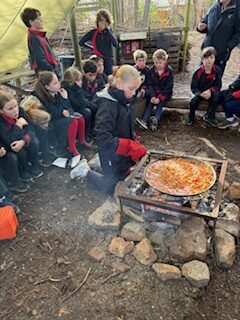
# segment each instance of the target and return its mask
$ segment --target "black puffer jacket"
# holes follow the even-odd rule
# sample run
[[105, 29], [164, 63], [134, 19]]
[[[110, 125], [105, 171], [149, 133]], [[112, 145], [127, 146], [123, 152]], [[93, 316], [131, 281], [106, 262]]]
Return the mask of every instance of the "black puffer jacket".
[[206, 33], [206, 36], [204, 40], [202, 45], [202, 49], [209, 46], [213, 46], [217, 51], [217, 59], [220, 61], [227, 61], [229, 58], [231, 50], [240, 43], [240, 0], [231, 0], [226, 9], [222, 11], [222, 7], [220, 1], [218, 1], [210, 7], [208, 11], [201, 21], [208, 25], [207, 29], [201, 31], [197, 30], [202, 33]]
[[95, 125], [96, 143], [99, 149], [99, 153], [103, 170], [109, 168], [115, 170], [128, 170], [134, 163], [130, 157], [126, 157], [122, 155], [118, 155], [115, 153], [119, 143], [118, 138], [125, 138], [134, 140], [133, 125], [133, 119], [132, 115], [133, 111], [133, 105], [124, 96], [124, 92], [114, 87], [107, 88], [109, 89], [104, 89], [99, 95], [99, 105], [95, 121]]

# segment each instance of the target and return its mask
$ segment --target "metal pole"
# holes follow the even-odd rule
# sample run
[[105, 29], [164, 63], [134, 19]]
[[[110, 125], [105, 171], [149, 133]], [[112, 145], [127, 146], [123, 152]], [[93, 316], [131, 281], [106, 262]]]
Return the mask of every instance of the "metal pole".
[[185, 71], [186, 65], [186, 57], [187, 53], [188, 37], [189, 26], [190, 14], [190, 10], [191, 0], [187, 0], [187, 2], [185, 10], [184, 30], [183, 45], [183, 56], [182, 71]]
[[75, 7], [74, 7], [70, 16], [69, 24], [70, 26], [72, 42], [74, 51], [75, 60], [75, 64], [82, 72], [82, 57], [80, 48], [79, 43], [79, 39], [78, 39], [76, 22], [75, 17]]

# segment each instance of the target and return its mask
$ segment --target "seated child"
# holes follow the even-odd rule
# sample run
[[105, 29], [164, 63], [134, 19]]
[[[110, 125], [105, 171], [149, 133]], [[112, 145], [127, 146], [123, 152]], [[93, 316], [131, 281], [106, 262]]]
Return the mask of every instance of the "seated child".
[[19, 108], [15, 99], [11, 96], [2, 92], [0, 94], [0, 138], [4, 145], [4, 148], [8, 151], [14, 152], [18, 159], [20, 169], [19, 173], [22, 180], [28, 182], [33, 180], [31, 179], [40, 177], [43, 173], [39, 169], [39, 159], [38, 154], [39, 148], [39, 144], [34, 131], [33, 127], [29, 125], [27, 117], [25, 111], [21, 107]]
[[[2, 181], [4, 178], [4, 185], [6, 181], [6, 184], [8, 188], [8, 189], [14, 192], [18, 192], [23, 193], [29, 190], [29, 186], [21, 181], [19, 174], [18, 162], [18, 158], [16, 154], [15, 153], [10, 151], [6, 151], [5, 147], [3, 147], [3, 143], [1, 141], [0, 143], [0, 176]], [[6, 197], [10, 198], [7, 195], [10, 192], [6, 192], [6, 196]]]
[[107, 75], [104, 72], [104, 61], [102, 57], [94, 55], [91, 55], [89, 59], [97, 64], [97, 74], [96, 79], [98, 83], [98, 91], [102, 90], [104, 88], [108, 81]]
[[240, 76], [229, 86], [228, 90], [222, 91], [221, 94], [221, 102], [223, 106], [226, 118], [225, 120], [218, 125], [218, 128], [223, 129], [225, 129], [229, 127], [237, 127], [239, 124], [239, 120], [235, 117], [240, 117]]
[[90, 60], [86, 60], [83, 65], [83, 69], [84, 73], [82, 86], [84, 95], [89, 101], [94, 101], [94, 100], [96, 97], [96, 92], [99, 91], [99, 85], [97, 79], [96, 80], [97, 74], [97, 65], [94, 61]]
[[76, 145], [76, 137], [78, 137], [80, 143], [87, 147], [91, 146], [85, 141], [85, 124], [84, 117], [80, 115], [79, 116], [75, 116], [68, 98], [68, 94], [66, 90], [62, 88], [60, 84], [56, 75], [51, 72], [46, 71], [39, 73], [38, 80], [36, 84], [35, 89], [34, 95], [39, 99], [45, 108], [47, 112], [51, 115], [51, 119], [50, 124], [54, 130], [59, 148], [66, 148], [68, 142], [68, 149], [71, 155], [74, 156], [80, 155]]
[[146, 65], [147, 59], [147, 53], [143, 50], [137, 49], [139, 50], [134, 51], [133, 56], [135, 64], [134, 67], [136, 68], [140, 75], [141, 79], [141, 85], [137, 91], [134, 115], [137, 118], [142, 117], [144, 112], [146, 108], [146, 104], [147, 102], [145, 98], [145, 93], [147, 86], [147, 80], [149, 69], [150, 68]]
[[32, 95], [27, 97], [22, 101], [21, 100], [21, 105], [24, 109], [28, 117], [29, 121], [34, 128], [37, 137], [39, 141], [39, 164], [44, 167], [50, 167], [55, 158], [50, 152], [49, 146], [48, 133], [48, 127], [51, 117], [49, 113], [45, 111], [39, 99]]
[[215, 117], [215, 113], [218, 101], [220, 96], [221, 80], [221, 69], [214, 64], [216, 55], [216, 51], [214, 47], [207, 47], [202, 50], [201, 55], [202, 64], [194, 73], [192, 79], [191, 86], [191, 90], [194, 96], [190, 102], [190, 111], [188, 116], [186, 117], [185, 122], [186, 125], [192, 125], [195, 119], [195, 112], [200, 102], [204, 100], [208, 102], [208, 107], [206, 115], [203, 118], [203, 120], [212, 126], [216, 127], [219, 123]]
[[[148, 76], [146, 93], [144, 94], [149, 101], [145, 112], [142, 119], [136, 119], [137, 123], [144, 129], [148, 129], [148, 124], [151, 131], [157, 130], [157, 126], [162, 114], [162, 110], [164, 106], [166, 101], [171, 99], [173, 88], [173, 71], [171, 67], [167, 63], [168, 56], [166, 52], [162, 49], [157, 49], [153, 54], [153, 59], [154, 65], [150, 70]], [[155, 116], [151, 117], [152, 109], [156, 108]]]
[[140, 77], [136, 69], [129, 65], [122, 65], [115, 75], [113, 84], [99, 93], [100, 99], [100, 103], [96, 117], [95, 131], [96, 133], [96, 142], [99, 149], [99, 155], [103, 174], [92, 171], [88, 166], [87, 161], [84, 159], [72, 170], [71, 175], [72, 179], [78, 176], [87, 176], [89, 184], [98, 190], [107, 193], [113, 193], [117, 182], [126, 178], [130, 171], [130, 168], [146, 154], [146, 148], [135, 140], [135, 136], [133, 130], [133, 116], [132, 118], [133, 109], [132, 100], [141, 83]]
[[144, 97], [147, 86], [147, 79], [149, 71], [149, 67], [146, 65], [147, 59], [147, 53], [143, 50], [137, 49], [139, 50], [134, 51], [133, 56], [135, 65], [134, 66], [138, 71], [140, 75], [141, 79], [141, 85], [138, 90], [140, 91], [142, 97]]
[[86, 128], [86, 140], [91, 140], [91, 119], [92, 115], [91, 108], [91, 102], [90, 102], [83, 96], [82, 87], [82, 74], [77, 68], [71, 67], [64, 72], [64, 78], [62, 83], [62, 87], [67, 91], [69, 100], [74, 111], [79, 113], [82, 114], [85, 120]]

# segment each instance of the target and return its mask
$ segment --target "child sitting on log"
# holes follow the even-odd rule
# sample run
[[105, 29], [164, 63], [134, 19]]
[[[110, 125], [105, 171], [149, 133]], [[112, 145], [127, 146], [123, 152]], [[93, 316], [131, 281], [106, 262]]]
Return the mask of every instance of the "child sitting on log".
[[215, 117], [215, 113], [218, 101], [220, 96], [221, 82], [221, 69], [214, 64], [216, 55], [216, 51], [214, 47], [207, 47], [202, 50], [201, 55], [202, 65], [194, 72], [191, 83], [191, 90], [194, 96], [190, 102], [190, 111], [188, 115], [185, 120], [185, 124], [188, 126], [192, 125], [195, 119], [195, 113], [198, 106], [201, 101], [207, 101], [208, 105], [207, 112], [202, 119], [209, 124], [214, 127], [218, 126], [219, 122]]
[[[157, 131], [157, 126], [160, 120], [162, 114], [162, 110], [166, 102], [171, 99], [172, 95], [174, 78], [173, 77], [173, 71], [171, 67], [167, 63], [168, 55], [166, 51], [162, 49], [157, 49], [153, 54], [153, 59], [154, 65], [150, 70], [148, 74], [147, 87], [145, 95], [149, 102], [146, 109], [142, 119], [137, 118], [136, 121], [140, 127], [147, 130], [149, 128], [153, 131]], [[151, 114], [154, 109], [156, 109], [155, 116], [151, 116]]]

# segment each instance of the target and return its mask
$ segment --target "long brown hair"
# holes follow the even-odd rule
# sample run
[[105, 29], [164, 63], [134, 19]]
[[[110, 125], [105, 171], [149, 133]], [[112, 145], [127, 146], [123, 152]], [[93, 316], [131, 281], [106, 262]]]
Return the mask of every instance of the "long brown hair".
[[39, 73], [37, 82], [35, 86], [35, 91], [37, 96], [43, 103], [46, 101], [55, 102], [55, 100], [54, 96], [52, 96], [46, 88], [45, 86], [50, 84], [50, 83], [53, 79], [54, 73], [49, 71], [43, 71]]

